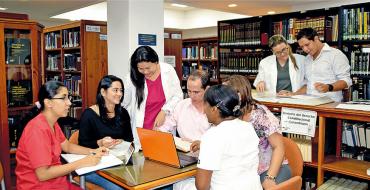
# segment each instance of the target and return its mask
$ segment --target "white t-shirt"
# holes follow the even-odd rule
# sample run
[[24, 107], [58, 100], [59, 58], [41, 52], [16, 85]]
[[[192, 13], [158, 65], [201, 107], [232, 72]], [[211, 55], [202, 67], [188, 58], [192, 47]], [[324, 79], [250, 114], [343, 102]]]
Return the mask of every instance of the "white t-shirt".
[[224, 121], [215, 127], [212, 127], [202, 136], [198, 167], [199, 168], [213, 171], [211, 181], [211, 190], [237, 190], [241, 189], [246, 190], [262, 190], [260, 182], [260, 178], [257, 172], [259, 160], [258, 159], [258, 147], [259, 139], [256, 134], [253, 127], [250, 123], [235, 118], [234, 120]]

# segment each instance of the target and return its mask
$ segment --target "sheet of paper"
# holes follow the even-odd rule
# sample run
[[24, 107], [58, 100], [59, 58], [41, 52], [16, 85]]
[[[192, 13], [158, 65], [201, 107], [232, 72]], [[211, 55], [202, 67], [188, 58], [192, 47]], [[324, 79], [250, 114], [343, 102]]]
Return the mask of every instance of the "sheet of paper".
[[174, 136], [174, 140], [175, 142], [176, 148], [185, 152], [189, 152], [190, 150], [191, 143], [187, 141], [182, 140], [181, 138], [177, 137]]
[[358, 104], [340, 103], [342, 104], [338, 104], [336, 107], [336, 108], [347, 109], [357, 110], [366, 111], [370, 111], [370, 105]]
[[[123, 163], [120, 159], [115, 156], [111, 154], [105, 156], [104, 155], [98, 164], [94, 166], [86, 167], [75, 170], [78, 175], [82, 175], [90, 172], [95, 171], [106, 168], [118, 165], [123, 164]], [[87, 156], [88, 155], [69, 154], [61, 154], [61, 155], [68, 163], [76, 161], [83, 158]]]

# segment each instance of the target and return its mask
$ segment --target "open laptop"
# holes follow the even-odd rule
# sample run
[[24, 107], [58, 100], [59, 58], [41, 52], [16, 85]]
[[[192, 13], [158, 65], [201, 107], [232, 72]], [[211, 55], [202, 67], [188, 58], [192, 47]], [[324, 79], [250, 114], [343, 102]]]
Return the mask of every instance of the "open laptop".
[[181, 168], [197, 163], [197, 158], [187, 155], [184, 153], [177, 152], [175, 145], [174, 139], [171, 133], [167, 133], [158, 131], [151, 130], [140, 128], [136, 128], [139, 136], [142, 149], [143, 153], [146, 158], [151, 160], [160, 162], [164, 164], [179, 168]]

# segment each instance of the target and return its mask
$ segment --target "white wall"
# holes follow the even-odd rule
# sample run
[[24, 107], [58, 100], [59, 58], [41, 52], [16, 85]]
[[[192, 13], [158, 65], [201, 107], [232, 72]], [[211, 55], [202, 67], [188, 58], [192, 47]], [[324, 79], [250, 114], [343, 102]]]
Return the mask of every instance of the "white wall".
[[128, 0], [124, 1], [112, 0], [107, 0], [108, 28], [108, 73], [123, 78], [129, 73], [130, 66], [129, 65], [129, 60], [131, 55], [138, 46], [138, 34], [152, 34], [156, 35], [157, 45], [152, 47], [157, 53], [160, 60], [163, 60], [164, 51], [163, 26], [163, 19], [164, 15], [163, 10], [163, 0]]
[[197, 9], [195, 8], [189, 11], [180, 11], [168, 9], [165, 10], [164, 18], [164, 24], [165, 28], [189, 29], [217, 26], [217, 20], [227, 20], [231, 19], [244, 18], [248, 17], [247, 15], [243, 15], [231, 13], [202, 9]]
[[213, 27], [198, 28], [194, 29], [190, 29], [182, 30], [182, 37], [183, 39], [198, 38], [212, 37], [216, 37], [217, 35], [217, 26], [211, 26]]

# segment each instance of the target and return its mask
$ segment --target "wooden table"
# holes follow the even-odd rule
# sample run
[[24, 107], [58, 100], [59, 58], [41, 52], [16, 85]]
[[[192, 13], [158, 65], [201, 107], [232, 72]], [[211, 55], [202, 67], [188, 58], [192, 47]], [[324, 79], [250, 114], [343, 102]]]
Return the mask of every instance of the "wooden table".
[[132, 159], [133, 163], [126, 166], [120, 166], [103, 170], [96, 172], [103, 177], [127, 189], [132, 190], [151, 189], [163, 186], [177, 182], [190, 177], [195, 176], [196, 170], [196, 164], [180, 169], [172, 167], [156, 162], [145, 159], [141, 152], [137, 153], [134, 153]]

